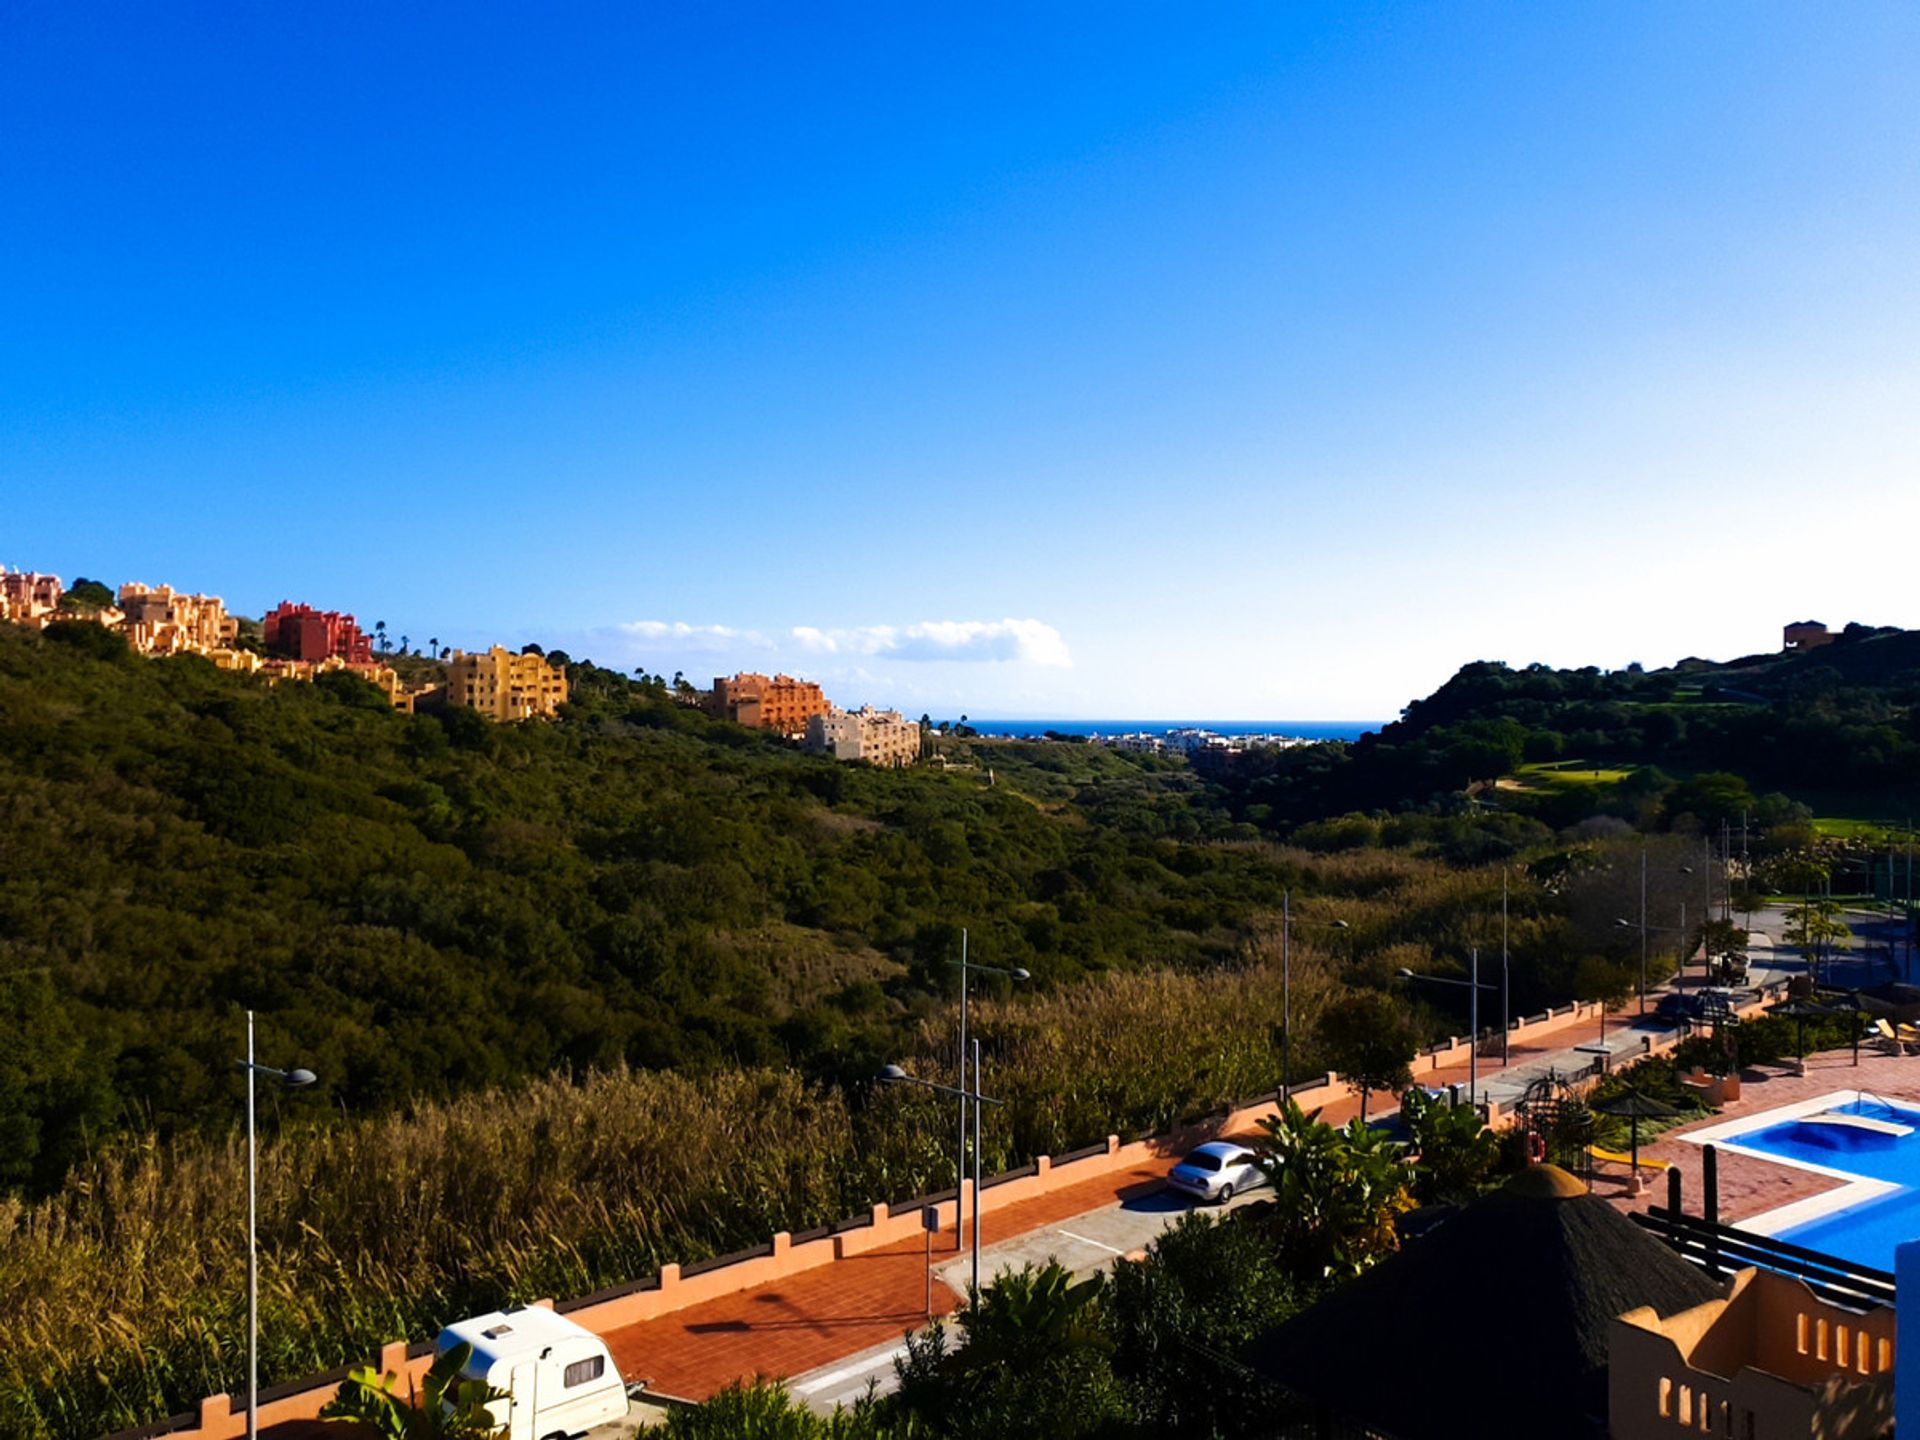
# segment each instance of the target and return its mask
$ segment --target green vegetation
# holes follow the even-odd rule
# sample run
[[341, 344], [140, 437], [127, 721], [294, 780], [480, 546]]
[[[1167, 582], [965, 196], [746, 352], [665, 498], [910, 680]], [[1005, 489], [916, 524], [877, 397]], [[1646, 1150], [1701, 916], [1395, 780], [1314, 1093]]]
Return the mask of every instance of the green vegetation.
[[946, 1324], [938, 1323], [908, 1339], [908, 1353], [899, 1364], [901, 1408], [923, 1420], [935, 1436], [1059, 1436], [1067, 1440], [1118, 1434], [1131, 1413], [1126, 1392], [1112, 1365], [1113, 1344], [1104, 1310], [1105, 1275], [1077, 1282], [1057, 1262], [1003, 1274], [956, 1317], [965, 1343], [950, 1346]]
[[[1456, 805], [1462, 793], [1511, 776], [1515, 781], [1482, 797], [1562, 828], [1594, 815], [1614, 816], [1646, 828], [1716, 827], [1724, 820], [1773, 824], [1791, 818], [1792, 796], [1853, 795], [1867, 820], [1908, 813], [1920, 798], [1920, 633], [1850, 626], [1836, 643], [1810, 653], [1755, 656], [1718, 666], [1692, 660], [1671, 671], [1516, 668], [1490, 661], [1467, 665], [1433, 695], [1409, 705], [1402, 719], [1350, 746], [1326, 745], [1263, 753], [1239, 767], [1218, 785], [1220, 800], [1236, 818], [1283, 830], [1347, 811], [1390, 813], [1414, 807]], [[1823, 812], [1848, 817], [1852, 810], [1822, 805]]]
[[1283, 1268], [1306, 1287], [1315, 1288], [1359, 1273], [1398, 1247], [1395, 1219], [1413, 1207], [1410, 1173], [1397, 1145], [1356, 1118], [1341, 1130], [1307, 1116], [1290, 1100], [1280, 1114], [1261, 1121], [1263, 1137], [1257, 1149], [1259, 1164], [1273, 1184], [1273, 1199], [1260, 1207]]
[[1260, 850], [1212, 843], [1243, 832], [1170, 794], [1153, 809], [1165, 768], [1101, 754], [1102, 798], [1057, 814], [978, 772], [886, 774], [816, 759], [669, 702], [662, 687], [575, 665], [576, 706], [559, 724], [493, 727], [469, 712], [400, 716], [351, 676], [273, 688], [195, 660], [135, 661], [112, 632], [77, 621], [37, 634], [0, 626], [0, 974], [0, 1006], [27, 1043], [0, 1060], [0, 1179], [46, 1194], [102, 1135], [230, 1126], [236, 1089], [231, 1067], [241, 1006], [271, 1014], [266, 1044], [321, 1074], [316, 1094], [289, 1100], [288, 1115], [359, 1114], [545, 1074], [624, 1064], [681, 1068], [794, 1063], [814, 1075], [864, 1077], [951, 993], [961, 925], [971, 926], [974, 954], [1030, 970], [1044, 989], [1148, 962], [1190, 969], [1232, 961], [1290, 877]]
[[647, 1440], [918, 1440], [929, 1433], [911, 1416], [897, 1415], [892, 1408], [868, 1399], [837, 1410], [833, 1417], [819, 1417], [777, 1383], [758, 1382], [731, 1386], [696, 1408], [672, 1410], [664, 1424], [641, 1432]]
[[508, 1396], [482, 1380], [461, 1379], [461, 1373], [472, 1357], [472, 1346], [462, 1341], [433, 1360], [416, 1395], [410, 1385], [407, 1397], [399, 1396], [395, 1374], [379, 1374], [370, 1366], [354, 1367], [335, 1396], [319, 1411], [323, 1420], [353, 1423], [384, 1440], [492, 1440], [503, 1431], [486, 1406]]

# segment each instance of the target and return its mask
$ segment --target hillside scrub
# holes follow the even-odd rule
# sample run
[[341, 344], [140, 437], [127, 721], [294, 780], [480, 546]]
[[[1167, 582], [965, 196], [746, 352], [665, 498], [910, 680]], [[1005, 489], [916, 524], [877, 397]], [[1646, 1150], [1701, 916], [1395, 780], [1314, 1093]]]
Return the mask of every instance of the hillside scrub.
[[363, 1115], [563, 1070], [797, 1065], [818, 1078], [859, 1077], [910, 1037], [920, 1015], [951, 994], [962, 926], [978, 956], [1031, 970], [1038, 990], [1145, 963], [1193, 970], [1234, 960], [1246, 930], [1295, 879], [1261, 853], [1206, 842], [1237, 832], [1223, 817], [1189, 809], [1190, 778], [1161, 765], [1089, 750], [1076, 771], [1130, 797], [1123, 813], [1104, 816], [1063, 799], [1040, 806], [1019, 791], [1020, 755], [991, 786], [983, 772], [882, 772], [827, 761], [671, 703], [662, 686], [574, 665], [575, 702], [556, 723], [494, 727], [468, 711], [405, 717], [352, 677], [272, 687], [192, 657], [142, 661], [0, 625], [0, 975], [0, 1017], [26, 1041], [0, 1058], [0, 1184], [43, 1195], [105, 1135], [229, 1126], [238, 1094], [231, 1065], [242, 1006], [271, 1015], [262, 1042], [321, 1076], [288, 1113]]

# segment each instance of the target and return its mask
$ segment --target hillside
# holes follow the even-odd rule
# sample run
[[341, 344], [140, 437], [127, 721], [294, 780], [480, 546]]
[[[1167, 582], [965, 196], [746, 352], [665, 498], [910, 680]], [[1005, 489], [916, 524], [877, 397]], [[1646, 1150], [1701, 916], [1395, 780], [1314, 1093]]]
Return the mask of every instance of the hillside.
[[1184, 803], [1190, 779], [1168, 765], [1087, 751], [1069, 785], [1037, 755], [1006, 754], [991, 785], [982, 770], [881, 772], [817, 758], [670, 703], [661, 688], [575, 664], [575, 704], [560, 722], [495, 728], [468, 712], [406, 717], [348, 676], [274, 689], [191, 658], [141, 661], [102, 644], [95, 626], [67, 636], [0, 626], [0, 972], [9, 1046], [0, 1067], [0, 1182], [46, 1191], [93, 1139], [119, 1129], [229, 1125], [241, 1006], [268, 1013], [265, 1044], [321, 1074], [320, 1093], [288, 1099], [312, 1111], [358, 1113], [516, 1079], [627, 1063], [649, 1068], [794, 1063], [817, 1075], [867, 1074], [936, 995], [951, 995], [961, 926], [970, 926], [975, 958], [1031, 969], [1040, 988], [1147, 961], [1188, 968], [1233, 955], [1253, 917], [1277, 904], [1284, 875], [1237, 848], [1171, 841], [1237, 833]]
[[[1534, 815], [1558, 829], [1601, 814], [1662, 827], [1685, 815], [1714, 826], [1776, 794], [1768, 819], [1785, 818], [1799, 801], [1895, 819], [1920, 807], [1920, 632], [1850, 626], [1833, 644], [1807, 652], [1752, 656], [1725, 663], [1689, 659], [1667, 670], [1564, 670], [1481, 661], [1464, 666], [1433, 695], [1409, 704], [1401, 719], [1349, 746], [1317, 746], [1260, 755], [1217, 786], [1216, 797], [1236, 818], [1283, 832], [1335, 813], [1455, 806], [1472, 790], [1481, 802]], [[1676, 804], [1661, 803], [1678, 783], [1703, 772], [1731, 773], [1745, 788], [1715, 797], [1680, 795]], [[1524, 784], [1527, 770], [1572, 763], [1600, 783]], [[1518, 775], [1524, 783], [1495, 789], [1493, 782]]]

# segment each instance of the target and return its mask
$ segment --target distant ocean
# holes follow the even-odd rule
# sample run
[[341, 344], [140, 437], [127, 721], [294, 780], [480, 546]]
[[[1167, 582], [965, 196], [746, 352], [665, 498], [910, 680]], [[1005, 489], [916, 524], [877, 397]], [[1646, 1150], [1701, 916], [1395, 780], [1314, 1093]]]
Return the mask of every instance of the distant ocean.
[[1255, 734], [1275, 734], [1314, 740], [1355, 740], [1364, 732], [1379, 729], [1384, 721], [1331, 721], [1116, 720], [970, 719], [966, 723], [983, 735], [1006, 737], [1043, 736], [1047, 731], [1073, 736], [1135, 734], [1157, 734], [1176, 729], [1205, 729], [1224, 736]]

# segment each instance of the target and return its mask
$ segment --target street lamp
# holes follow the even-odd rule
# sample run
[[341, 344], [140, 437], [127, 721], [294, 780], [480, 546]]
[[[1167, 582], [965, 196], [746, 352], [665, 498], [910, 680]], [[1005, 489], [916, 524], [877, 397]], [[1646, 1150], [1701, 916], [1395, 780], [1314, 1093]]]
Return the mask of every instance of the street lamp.
[[[1290, 911], [1290, 891], [1283, 893], [1283, 994], [1281, 1103], [1283, 1110], [1290, 1097], [1290, 934], [1292, 926]], [[1343, 930], [1351, 928], [1345, 919], [1321, 922], [1302, 922], [1321, 928]]]
[[[959, 1131], [956, 1160], [956, 1252], [962, 1242], [963, 1213], [962, 1208], [965, 1174], [968, 1125], [967, 1084], [968, 1030], [970, 976], [975, 972], [999, 975], [1020, 983], [1030, 979], [1030, 973], [1023, 968], [990, 966], [971, 963], [968, 958], [968, 931], [963, 927], [961, 956], [958, 960], [948, 962], [959, 967], [961, 979], [960, 1038], [958, 1062], [959, 1087], [953, 1092], [959, 1096]], [[974, 1127], [976, 1148], [978, 1141], [977, 1116]], [[978, 1194], [976, 1189], [975, 1200], [977, 1229]]]
[[[882, 1084], [909, 1084], [944, 1093], [956, 1095], [964, 1102], [972, 1101], [974, 1105], [974, 1171], [975, 1217], [972, 1238], [972, 1274], [971, 1297], [976, 1300], [979, 1293], [979, 1196], [981, 1176], [979, 1132], [979, 1106], [983, 1104], [1002, 1105], [1004, 1101], [985, 1096], [978, 1091], [978, 1078], [980, 1073], [979, 1042], [974, 1040], [974, 1071], [975, 1087], [972, 1091], [914, 1077], [897, 1064], [886, 1064], [875, 1077]], [[956, 1193], [956, 1230], [958, 1222], [960, 1196], [966, 1185], [962, 1174]]]
[[[1683, 901], [1680, 908], [1681, 925], [1674, 927], [1648, 924], [1643, 914], [1641, 921], [1636, 922], [1623, 917], [1616, 917], [1614, 924], [1621, 928], [1637, 930], [1641, 933], [1642, 951], [1641, 1009], [1643, 1014], [1647, 983], [1647, 936], [1649, 932], [1669, 933], [1684, 937], [1687, 932], [1685, 921], [1685, 906]], [[1680, 956], [1679, 988], [1684, 989], [1685, 953]]]
[[247, 1010], [247, 1057], [238, 1063], [247, 1075], [247, 1110], [248, 1353], [247, 1440], [257, 1440], [258, 1338], [257, 1193], [255, 1076], [264, 1075], [274, 1078], [285, 1088], [298, 1088], [314, 1084], [316, 1077], [313, 1072], [302, 1068], [283, 1070], [255, 1063], [254, 1012]]
[[1510, 1023], [1506, 1013], [1506, 992], [1504, 984], [1498, 987], [1478, 981], [1478, 951], [1476, 946], [1471, 953], [1471, 978], [1466, 980], [1456, 978], [1417, 973], [1403, 967], [1396, 972], [1401, 979], [1470, 988], [1470, 1064], [1469, 1093], [1470, 1103], [1477, 1103], [1477, 1056], [1479, 1040], [1478, 1015], [1479, 990], [1500, 990], [1503, 998], [1503, 1029], [1510, 1029]]

